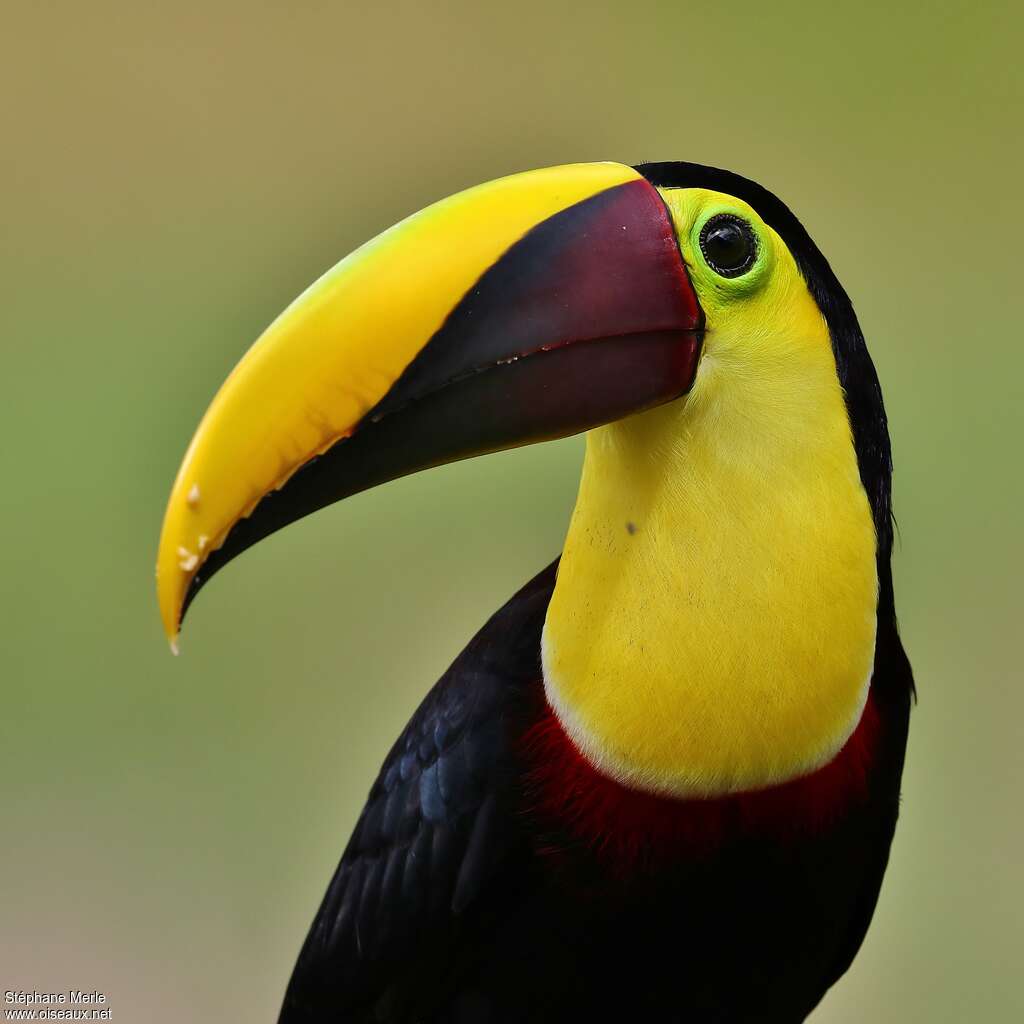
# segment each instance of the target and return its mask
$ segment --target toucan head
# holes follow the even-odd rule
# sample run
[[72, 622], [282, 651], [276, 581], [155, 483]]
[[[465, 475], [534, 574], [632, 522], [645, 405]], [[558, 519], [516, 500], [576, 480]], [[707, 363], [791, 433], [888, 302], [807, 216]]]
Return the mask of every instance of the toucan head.
[[[766, 360], [827, 358], [846, 391], [862, 475], [878, 524], [888, 524], [888, 449], [870, 423], [883, 422], [874, 374], [844, 293], [795, 218], [774, 196], [739, 176], [690, 164], [589, 163], [529, 171], [472, 188], [415, 213], [346, 257], [293, 302], [246, 353], [214, 398], [187, 451], [170, 495], [159, 546], [156, 581], [163, 624], [173, 645], [188, 604], [212, 575], [253, 543], [319, 508], [391, 479], [439, 464], [618, 423], [661, 406], [685, 406], [716, 373], [719, 388], [745, 373], [743, 352], [754, 345]], [[685, 432], [685, 422], [663, 416], [655, 421]]]

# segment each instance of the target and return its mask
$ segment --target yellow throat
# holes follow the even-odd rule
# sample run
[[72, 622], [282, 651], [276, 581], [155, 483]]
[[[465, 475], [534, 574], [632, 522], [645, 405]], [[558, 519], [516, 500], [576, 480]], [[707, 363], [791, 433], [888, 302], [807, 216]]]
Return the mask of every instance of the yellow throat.
[[[877, 586], [874, 525], [861, 479], [826, 325], [783, 241], [739, 200], [702, 190], [665, 190], [685, 259], [709, 322], [704, 353], [692, 393], [684, 399], [589, 432], [580, 488], [545, 625], [542, 652], [547, 699], [577, 746], [598, 769], [630, 786], [673, 795], [713, 795], [763, 788], [810, 772], [833, 758], [857, 725], [866, 700], [875, 645]], [[756, 224], [765, 250], [754, 285], [715, 282], [703, 267], [693, 231], [710, 208], [734, 211]]]

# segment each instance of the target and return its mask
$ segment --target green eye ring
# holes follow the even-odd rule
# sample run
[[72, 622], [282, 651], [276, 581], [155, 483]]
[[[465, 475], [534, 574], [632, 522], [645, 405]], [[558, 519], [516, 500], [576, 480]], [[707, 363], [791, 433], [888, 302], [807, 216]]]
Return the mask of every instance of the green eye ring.
[[774, 260], [774, 251], [769, 233], [756, 221], [730, 206], [717, 204], [703, 212], [692, 227], [691, 236], [692, 251], [712, 275], [715, 287], [722, 291], [742, 294], [754, 290], [764, 281]]

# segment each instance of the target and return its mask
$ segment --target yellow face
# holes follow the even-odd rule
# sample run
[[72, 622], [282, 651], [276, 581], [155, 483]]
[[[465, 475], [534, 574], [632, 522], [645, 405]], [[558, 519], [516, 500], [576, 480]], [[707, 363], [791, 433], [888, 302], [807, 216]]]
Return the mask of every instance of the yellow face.
[[589, 432], [582, 482], [544, 632], [543, 657], [547, 697], [570, 735], [596, 766], [628, 785], [676, 795], [712, 795], [762, 788], [808, 773], [831, 759], [854, 731], [866, 699], [874, 653], [877, 592], [874, 525], [861, 480], [827, 326], [784, 242], [744, 203], [727, 195], [699, 189], [664, 189], [681, 252], [706, 318], [705, 347], [692, 392], [682, 399]]

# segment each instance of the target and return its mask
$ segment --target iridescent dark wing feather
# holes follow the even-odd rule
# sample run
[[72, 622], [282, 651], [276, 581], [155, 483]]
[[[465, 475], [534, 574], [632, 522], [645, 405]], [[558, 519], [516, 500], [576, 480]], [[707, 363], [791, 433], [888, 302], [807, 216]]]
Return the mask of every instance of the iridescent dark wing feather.
[[430, 692], [387, 757], [317, 915], [296, 966], [282, 1009], [281, 1024], [318, 1020], [369, 1021], [402, 1018], [410, 998], [423, 1007], [452, 989], [465, 962], [471, 959], [473, 935], [516, 890], [516, 878], [528, 858], [515, 809], [516, 760], [513, 740], [520, 730], [527, 691], [540, 681], [539, 635], [554, 579], [554, 565], [538, 576], [487, 623]]

